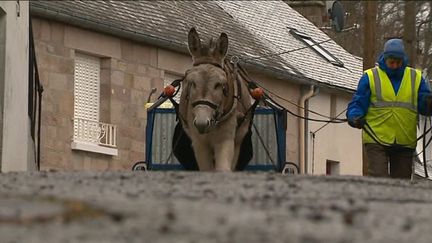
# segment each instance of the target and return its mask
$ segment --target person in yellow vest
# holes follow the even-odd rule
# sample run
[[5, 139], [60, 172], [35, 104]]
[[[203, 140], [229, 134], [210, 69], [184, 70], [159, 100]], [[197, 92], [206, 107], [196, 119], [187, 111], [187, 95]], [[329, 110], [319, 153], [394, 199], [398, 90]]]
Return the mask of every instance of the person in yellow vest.
[[362, 139], [364, 144], [363, 163], [367, 162], [367, 169], [364, 174], [377, 177], [411, 178], [413, 161], [417, 140], [416, 128], [418, 120], [418, 114], [428, 115], [432, 113], [432, 95], [428, 86], [423, 78], [420, 71], [407, 66], [408, 59], [401, 39], [390, 39], [385, 43], [383, 52], [378, 59], [378, 66], [365, 71], [358, 84], [357, 90], [348, 106], [346, 115], [350, 126], [356, 128], [363, 129]]

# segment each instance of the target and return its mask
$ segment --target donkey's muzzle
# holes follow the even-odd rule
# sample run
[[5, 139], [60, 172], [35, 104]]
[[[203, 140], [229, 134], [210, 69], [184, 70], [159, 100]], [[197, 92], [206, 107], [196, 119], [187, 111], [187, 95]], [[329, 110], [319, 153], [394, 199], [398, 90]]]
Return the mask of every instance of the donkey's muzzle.
[[194, 119], [193, 123], [194, 125], [197, 129], [200, 134], [206, 133], [208, 129], [209, 128], [211, 123], [210, 120], [202, 120]]

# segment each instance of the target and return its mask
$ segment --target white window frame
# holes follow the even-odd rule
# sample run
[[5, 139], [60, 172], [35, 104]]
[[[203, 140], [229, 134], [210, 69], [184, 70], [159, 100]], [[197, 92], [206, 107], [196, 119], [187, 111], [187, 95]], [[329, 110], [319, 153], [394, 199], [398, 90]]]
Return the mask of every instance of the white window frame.
[[[100, 67], [101, 61], [99, 57], [89, 55], [81, 53], [75, 53], [74, 76], [74, 115], [73, 124], [74, 134], [71, 146], [72, 150], [81, 150], [91, 152], [100, 153], [108, 155], [118, 155], [118, 151], [116, 147], [116, 126], [111, 124], [103, 123], [99, 122], [100, 104]], [[104, 138], [104, 142], [100, 141]]]
[[311, 37], [304, 33], [300, 32], [295, 29], [290, 28], [289, 32], [295, 37], [311, 48], [319, 55], [326, 60], [335, 66], [344, 67], [344, 65], [342, 61], [341, 61], [327, 50], [323, 47]]

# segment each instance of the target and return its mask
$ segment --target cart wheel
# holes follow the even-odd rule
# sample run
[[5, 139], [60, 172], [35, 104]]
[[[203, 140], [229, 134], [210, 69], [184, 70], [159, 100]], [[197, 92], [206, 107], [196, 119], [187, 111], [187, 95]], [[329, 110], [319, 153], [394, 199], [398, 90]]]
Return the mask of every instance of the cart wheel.
[[143, 161], [138, 161], [140, 162], [135, 163], [132, 168], [132, 171], [147, 171], [148, 169], [147, 162]]
[[284, 166], [282, 170], [282, 174], [284, 175], [287, 174], [299, 174], [299, 169], [298, 165], [292, 162], [285, 162]]

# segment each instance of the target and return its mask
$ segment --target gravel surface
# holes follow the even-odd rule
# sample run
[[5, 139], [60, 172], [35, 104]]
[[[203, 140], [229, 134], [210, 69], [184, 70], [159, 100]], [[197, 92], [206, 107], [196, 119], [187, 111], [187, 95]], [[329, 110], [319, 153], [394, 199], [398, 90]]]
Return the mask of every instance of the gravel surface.
[[432, 242], [432, 183], [428, 181], [409, 181], [360, 177], [294, 176], [285, 176], [274, 173], [205, 173], [183, 172], [112, 172], [106, 173], [84, 172], [69, 173], [57, 172], [40, 172], [36, 173], [8, 173], [0, 175], [0, 243], [25, 242], [172, 242], [180, 243], [206, 242], [246, 242], [250, 243], [277, 242], [347, 242]]

